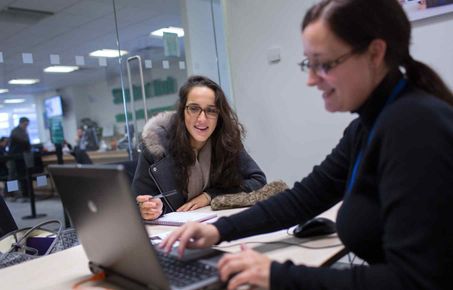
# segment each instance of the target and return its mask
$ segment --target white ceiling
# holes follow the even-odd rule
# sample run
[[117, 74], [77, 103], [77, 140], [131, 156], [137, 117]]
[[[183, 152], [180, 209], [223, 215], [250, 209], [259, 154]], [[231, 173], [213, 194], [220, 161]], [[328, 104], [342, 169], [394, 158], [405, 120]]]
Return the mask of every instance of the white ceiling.
[[[107, 75], [119, 75], [118, 60], [108, 60], [108, 67], [99, 67], [98, 59], [87, 56], [89, 52], [103, 48], [117, 48], [114, 13], [113, 12], [113, 0], [0, 0], [0, 50], [3, 54], [4, 63], [0, 63], [0, 88], [9, 88], [10, 94], [36, 93], [60, 88], [65, 86], [91, 82], [100, 79], [105, 79]], [[139, 54], [149, 59], [157, 60], [163, 57], [162, 39], [149, 37], [151, 31], [168, 26], [181, 26], [179, 0], [115, 0], [121, 49], [127, 50], [132, 54]], [[59, 54], [62, 65], [75, 65], [75, 56], [85, 56], [85, 65], [81, 70], [68, 74], [47, 74], [42, 72], [43, 68], [50, 65], [49, 54]], [[13, 78], [38, 78], [42, 81], [36, 85], [24, 87], [11, 86], [6, 83]], [[45, 17], [41, 19], [34, 13], [21, 12], [14, 14], [11, 8], [32, 10], [46, 12]], [[22, 53], [33, 53], [34, 64], [22, 64]], [[0, 95], [0, 99], [6, 96]]]

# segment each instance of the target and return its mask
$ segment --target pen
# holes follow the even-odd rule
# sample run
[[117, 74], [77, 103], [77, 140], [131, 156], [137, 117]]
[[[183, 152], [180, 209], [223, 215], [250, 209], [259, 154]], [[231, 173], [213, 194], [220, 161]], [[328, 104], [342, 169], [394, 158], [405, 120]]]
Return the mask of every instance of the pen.
[[151, 196], [147, 199], [149, 200], [143, 201], [141, 202], [137, 201], [137, 204], [140, 205], [145, 202], [150, 201], [152, 201], [152, 199], [159, 198], [163, 198], [163, 195], [161, 194], [159, 194], [155, 196]]
[[[162, 194], [157, 194], [159, 195], [149, 197], [147, 201], [149, 201], [156, 198], [161, 198], [163, 201], [168, 207], [172, 212], [176, 211], [167, 199], [167, 197]], [[142, 202], [138, 202], [137, 200], [137, 205], [140, 206], [146, 201]]]

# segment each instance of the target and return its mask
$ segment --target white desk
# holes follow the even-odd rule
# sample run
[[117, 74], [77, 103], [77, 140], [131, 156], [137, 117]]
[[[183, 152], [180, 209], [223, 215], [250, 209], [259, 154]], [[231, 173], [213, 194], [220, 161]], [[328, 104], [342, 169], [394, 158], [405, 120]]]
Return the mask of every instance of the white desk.
[[[0, 285], [2, 290], [16, 289], [25, 290], [56, 290], [71, 289], [74, 284], [92, 275], [88, 268], [88, 260], [81, 245], [67, 250], [0, 270]], [[321, 249], [309, 249], [281, 244], [249, 244], [249, 246], [263, 252], [274, 260], [280, 261], [291, 260], [297, 263], [301, 263], [312, 266], [319, 266], [328, 265], [344, 253], [344, 247], [340, 245], [333, 248]], [[289, 236], [285, 230], [269, 234], [251, 237], [244, 239], [231, 242], [231, 244], [237, 245], [242, 241], [252, 242], [253, 241], [266, 242], [280, 240], [286, 240], [291, 243], [303, 243], [304, 239], [296, 239]], [[335, 245], [341, 242], [335, 237], [311, 242], [307, 245], [319, 247], [329, 245]], [[148, 233], [153, 234], [158, 234], [175, 229], [175, 227], [165, 226], [147, 226]], [[338, 209], [338, 205], [321, 215], [334, 220]], [[229, 210], [217, 211], [218, 216], [223, 216], [230, 215], [240, 210], [237, 209]], [[87, 283], [83, 285], [107, 285], [111, 289], [122, 289], [115, 286], [104, 283]], [[222, 248], [222, 250], [229, 251], [238, 251], [239, 247], [234, 247], [230, 248]], [[198, 210], [201, 211], [210, 211], [209, 206]], [[228, 243], [222, 243], [221, 247]]]

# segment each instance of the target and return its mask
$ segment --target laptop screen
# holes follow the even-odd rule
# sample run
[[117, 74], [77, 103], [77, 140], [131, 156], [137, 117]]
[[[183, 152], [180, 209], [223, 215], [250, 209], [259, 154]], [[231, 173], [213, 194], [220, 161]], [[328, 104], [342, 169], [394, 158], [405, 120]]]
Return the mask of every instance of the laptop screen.
[[[184, 287], [170, 287], [169, 278], [173, 285], [175, 277], [164, 271], [156, 252], [152, 246], [135, 201], [135, 197], [130, 190], [129, 180], [123, 166], [119, 165], [51, 165], [48, 169], [54, 181], [57, 190], [61, 197], [64, 206], [77, 232], [82, 245], [91, 264], [106, 271], [106, 274], [113, 273], [116, 282], [121, 284], [125, 277], [147, 288], [170, 289], [193, 289], [212, 284], [218, 281], [217, 271], [212, 261], [207, 262], [191, 261], [179, 261], [179, 268], [184, 270], [197, 264], [201, 264], [203, 270], [210, 268], [209, 276]], [[213, 252], [206, 251], [206, 255], [212, 255]]]

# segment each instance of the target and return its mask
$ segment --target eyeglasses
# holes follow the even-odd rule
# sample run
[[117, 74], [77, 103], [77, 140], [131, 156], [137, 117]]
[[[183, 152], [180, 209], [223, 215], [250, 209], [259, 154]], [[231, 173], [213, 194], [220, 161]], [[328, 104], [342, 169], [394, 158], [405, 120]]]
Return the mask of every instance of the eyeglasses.
[[191, 104], [186, 106], [186, 110], [191, 117], [198, 118], [201, 114], [201, 112], [204, 112], [207, 119], [214, 119], [218, 117], [219, 111], [216, 107], [212, 106], [208, 106], [207, 108], [203, 109], [199, 106], [197, 105]]
[[339, 65], [343, 63], [350, 57], [356, 53], [356, 50], [353, 50], [347, 53], [346, 53], [331, 61], [323, 62], [313, 62], [313, 63], [307, 58], [298, 64], [301, 68], [302, 71], [307, 72], [310, 70], [318, 75], [323, 76], [327, 75], [329, 72], [331, 70]]

